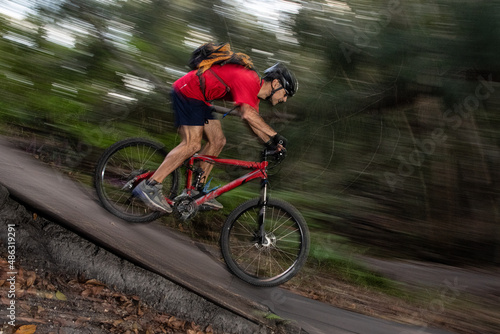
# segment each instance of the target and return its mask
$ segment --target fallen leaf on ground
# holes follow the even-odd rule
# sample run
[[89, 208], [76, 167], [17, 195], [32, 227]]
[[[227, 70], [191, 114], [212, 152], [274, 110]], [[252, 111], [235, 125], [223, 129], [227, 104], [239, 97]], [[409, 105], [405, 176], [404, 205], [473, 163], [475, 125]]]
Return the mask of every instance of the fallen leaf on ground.
[[57, 299], [62, 301], [66, 301], [67, 299], [67, 298], [62, 292], [58, 291], [57, 291], [55, 296], [56, 296]]
[[183, 329], [186, 322], [178, 319], [174, 317], [171, 317], [168, 322], [169, 327], [170, 327], [173, 329], [180, 330], [178, 329]]
[[36, 330], [36, 325], [24, 325], [20, 327], [19, 327], [14, 334], [34, 334]]
[[92, 279], [88, 280], [84, 283], [87, 284], [101, 286], [106, 286], [105, 284], [95, 279]]
[[36, 279], [36, 273], [32, 271], [30, 272], [28, 272], [28, 277], [26, 281], [26, 285], [28, 288], [32, 286], [34, 283]]

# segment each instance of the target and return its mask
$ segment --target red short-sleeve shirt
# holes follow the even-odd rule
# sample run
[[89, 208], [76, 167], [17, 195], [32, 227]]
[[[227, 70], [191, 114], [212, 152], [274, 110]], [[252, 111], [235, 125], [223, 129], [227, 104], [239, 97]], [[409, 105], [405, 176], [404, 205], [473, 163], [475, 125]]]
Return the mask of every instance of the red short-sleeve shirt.
[[[259, 99], [257, 96], [261, 87], [261, 80], [255, 71], [247, 69], [240, 65], [234, 64], [227, 64], [223, 65], [214, 65], [207, 71], [203, 75], [205, 83], [205, 95], [208, 101], [221, 99], [225, 100], [232, 101], [238, 105], [245, 104], [249, 105], [258, 111]], [[200, 85], [200, 81], [196, 71], [190, 71], [184, 76], [177, 80], [173, 85], [175, 89], [186, 97], [205, 101]], [[211, 71], [212, 71], [230, 88], [228, 93], [226, 87]]]

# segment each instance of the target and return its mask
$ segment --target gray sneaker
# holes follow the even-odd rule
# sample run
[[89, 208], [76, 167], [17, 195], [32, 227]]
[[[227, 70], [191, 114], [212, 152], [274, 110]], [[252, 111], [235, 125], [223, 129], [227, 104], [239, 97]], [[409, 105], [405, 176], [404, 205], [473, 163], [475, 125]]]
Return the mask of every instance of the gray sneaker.
[[[204, 211], [213, 210], [219, 210], [223, 209], [223, 205], [214, 198], [204, 203], [200, 206], [200, 210]], [[193, 198], [197, 198], [202, 196], [205, 194], [203, 193], [199, 196], [201, 191], [196, 190], [192, 190], [191, 193], [191, 197]], [[184, 189], [183, 193], [180, 195], [186, 195], [187, 193], [186, 189]]]
[[168, 213], [172, 213], [172, 208], [167, 202], [162, 192], [162, 184], [155, 182], [151, 185], [145, 180], [138, 184], [132, 191], [133, 195], [143, 201], [151, 210], [164, 212]]
[[202, 204], [200, 209], [203, 210], [219, 210], [223, 209], [223, 205], [218, 201], [214, 198]]

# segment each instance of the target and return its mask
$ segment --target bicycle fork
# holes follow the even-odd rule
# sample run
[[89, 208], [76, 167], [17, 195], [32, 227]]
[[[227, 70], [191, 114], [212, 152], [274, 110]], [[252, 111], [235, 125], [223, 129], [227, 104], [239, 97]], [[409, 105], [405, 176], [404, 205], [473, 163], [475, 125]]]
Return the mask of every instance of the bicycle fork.
[[269, 247], [272, 241], [268, 236], [265, 229], [265, 224], [267, 204], [267, 200], [268, 180], [264, 178], [261, 183], [261, 194], [259, 203], [260, 207], [258, 219], [259, 228], [258, 235], [258, 246]]

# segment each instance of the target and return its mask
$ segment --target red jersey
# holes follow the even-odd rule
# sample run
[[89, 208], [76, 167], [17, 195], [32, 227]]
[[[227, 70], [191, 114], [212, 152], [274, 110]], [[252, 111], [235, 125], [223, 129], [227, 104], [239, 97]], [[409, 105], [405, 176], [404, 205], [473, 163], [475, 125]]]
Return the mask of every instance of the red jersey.
[[[257, 96], [261, 87], [261, 81], [258, 75], [255, 71], [247, 69], [240, 65], [234, 64], [226, 64], [224, 65], [214, 65], [202, 75], [205, 83], [205, 96], [208, 101], [221, 99], [225, 100], [232, 101], [238, 105], [246, 104], [258, 111], [259, 99]], [[189, 72], [184, 76], [174, 82], [173, 87], [179, 92], [186, 97], [204, 101], [207, 103], [200, 87], [200, 80], [195, 70]], [[223, 83], [210, 71], [213, 71], [224, 83]], [[228, 93], [224, 82], [230, 88]]]

